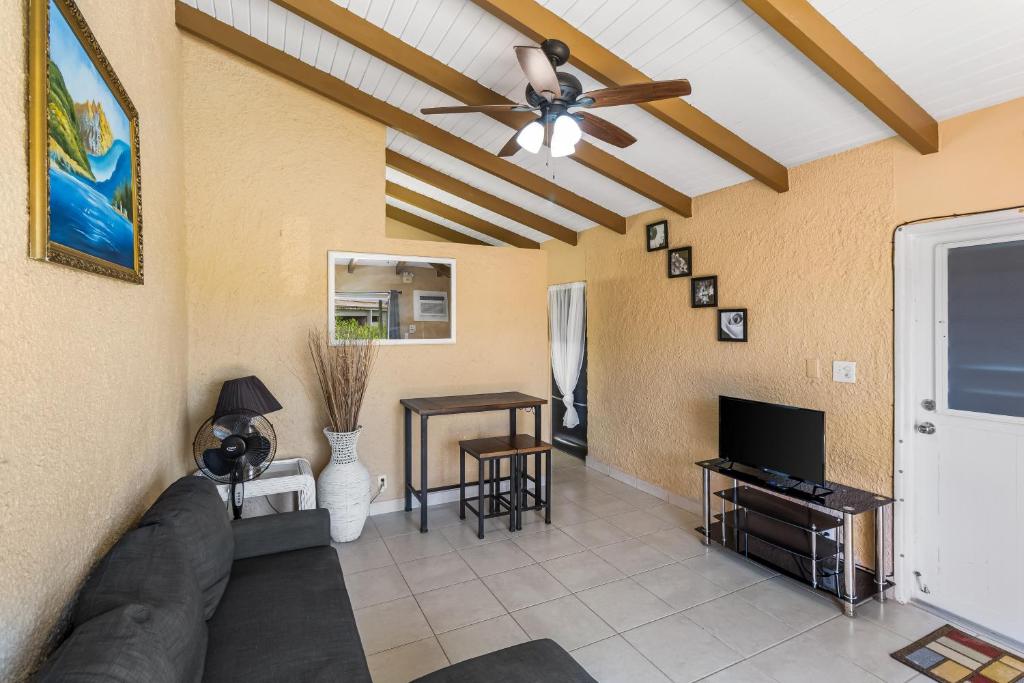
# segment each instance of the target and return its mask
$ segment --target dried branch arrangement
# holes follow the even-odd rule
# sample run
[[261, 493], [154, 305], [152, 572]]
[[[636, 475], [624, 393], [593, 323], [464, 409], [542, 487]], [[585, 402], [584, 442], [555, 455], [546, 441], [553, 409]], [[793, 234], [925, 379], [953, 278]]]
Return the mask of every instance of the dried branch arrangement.
[[377, 329], [354, 325], [338, 324], [334, 343], [320, 329], [311, 329], [308, 336], [308, 345], [321, 392], [321, 396], [330, 431], [339, 432], [351, 432], [359, 429], [359, 416], [368, 382], [377, 356], [379, 333]]

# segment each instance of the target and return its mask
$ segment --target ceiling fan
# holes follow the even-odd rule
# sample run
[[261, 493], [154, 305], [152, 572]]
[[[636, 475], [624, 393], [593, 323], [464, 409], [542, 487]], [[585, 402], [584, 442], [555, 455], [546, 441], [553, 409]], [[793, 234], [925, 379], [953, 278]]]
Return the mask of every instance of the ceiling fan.
[[435, 107], [420, 109], [423, 114], [456, 113], [539, 112], [538, 118], [517, 131], [497, 154], [502, 157], [511, 156], [521, 148], [536, 154], [544, 144], [550, 145], [552, 158], [572, 154], [583, 133], [621, 148], [628, 147], [637, 139], [615, 124], [585, 111], [571, 111], [578, 108], [589, 109], [627, 104], [634, 104], [689, 95], [692, 89], [687, 79], [681, 79], [640, 83], [583, 92], [581, 82], [574, 75], [555, 70], [569, 61], [570, 51], [563, 41], [548, 38], [539, 46], [518, 46], [514, 48], [518, 61], [528, 80], [525, 92], [526, 103]]

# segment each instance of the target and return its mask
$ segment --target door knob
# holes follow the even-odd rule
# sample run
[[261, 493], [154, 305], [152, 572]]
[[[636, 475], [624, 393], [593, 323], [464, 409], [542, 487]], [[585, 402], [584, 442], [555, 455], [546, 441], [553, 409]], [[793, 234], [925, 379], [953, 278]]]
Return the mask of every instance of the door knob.
[[930, 422], [923, 422], [916, 425], [916, 429], [920, 434], [930, 435], [935, 433], [936, 429], [934, 424]]

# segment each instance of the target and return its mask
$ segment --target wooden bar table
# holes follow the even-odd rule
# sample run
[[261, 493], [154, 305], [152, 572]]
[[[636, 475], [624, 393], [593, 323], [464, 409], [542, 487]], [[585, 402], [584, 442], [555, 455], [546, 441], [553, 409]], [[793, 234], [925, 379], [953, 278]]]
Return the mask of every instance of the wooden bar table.
[[[516, 392], [494, 393], [416, 398], [404, 398], [399, 401], [404, 409], [405, 511], [412, 511], [412, 497], [416, 497], [420, 504], [420, 532], [428, 532], [428, 493], [458, 488], [458, 483], [430, 488], [428, 484], [428, 418], [440, 415], [453, 415], [484, 412], [509, 411], [509, 438], [516, 435], [516, 410], [533, 408], [535, 420], [534, 437], [541, 441], [542, 407], [548, 400]], [[412, 418], [413, 412], [420, 416], [420, 490], [414, 488], [412, 482], [413, 463], [412, 450]]]

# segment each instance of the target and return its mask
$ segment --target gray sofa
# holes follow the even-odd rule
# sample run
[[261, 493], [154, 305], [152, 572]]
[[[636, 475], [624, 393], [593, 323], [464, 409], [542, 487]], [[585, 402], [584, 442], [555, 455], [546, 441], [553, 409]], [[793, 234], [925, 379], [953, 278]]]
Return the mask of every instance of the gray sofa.
[[[35, 681], [64, 683], [242, 681], [326, 681], [369, 683], [371, 679], [336, 551], [330, 546], [329, 513], [325, 510], [300, 511], [230, 522], [214, 485], [202, 477], [184, 477], [170, 486], [144, 515], [138, 527], [127, 532], [103, 558], [85, 584], [71, 615], [71, 630], [65, 641], [44, 663]], [[454, 665], [419, 680], [425, 683], [471, 683], [492, 679], [497, 672], [505, 683], [597, 683], [551, 640], [538, 640]]]

